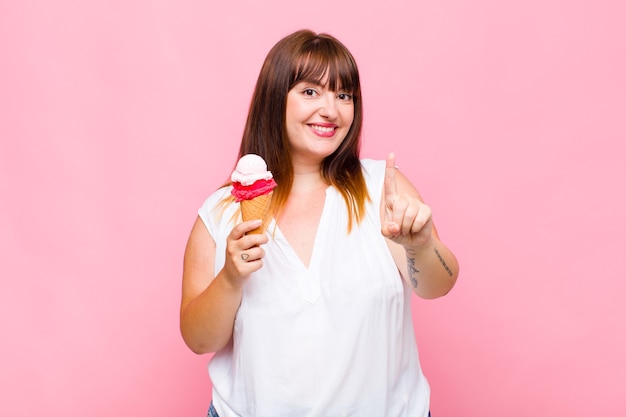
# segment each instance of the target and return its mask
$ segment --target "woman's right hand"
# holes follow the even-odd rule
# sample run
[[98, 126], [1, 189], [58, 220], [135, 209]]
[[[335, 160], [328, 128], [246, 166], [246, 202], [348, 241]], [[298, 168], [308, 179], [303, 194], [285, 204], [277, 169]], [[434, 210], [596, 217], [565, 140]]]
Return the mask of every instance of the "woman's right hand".
[[268, 237], [264, 234], [254, 234], [246, 235], [246, 233], [255, 229], [261, 225], [262, 220], [249, 220], [241, 223], [235, 226], [227, 237], [225, 264], [223, 269], [224, 277], [229, 283], [235, 287], [242, 287], [252, 273], [260, 269], [263, 264], [262, 260], [265, 254], [264, 249], [259, 246], [268, 242]]

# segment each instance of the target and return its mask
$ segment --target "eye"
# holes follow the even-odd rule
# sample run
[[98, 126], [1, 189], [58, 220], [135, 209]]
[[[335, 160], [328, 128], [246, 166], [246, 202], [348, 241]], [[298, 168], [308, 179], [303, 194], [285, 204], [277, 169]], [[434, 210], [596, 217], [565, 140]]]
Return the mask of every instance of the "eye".
[[318, 94], [316, 90], [311, 88], [307, 88], [303, 90], [303, 95], [307, 96], [308, 97], [313, 97], [317, 95]]
[[340, 93], [336, 96], [340, 99], [338, 100], [347, 101], [352, 101], [353, 97], [353, 96], [347, 93], [342, 93], [344, 92]]

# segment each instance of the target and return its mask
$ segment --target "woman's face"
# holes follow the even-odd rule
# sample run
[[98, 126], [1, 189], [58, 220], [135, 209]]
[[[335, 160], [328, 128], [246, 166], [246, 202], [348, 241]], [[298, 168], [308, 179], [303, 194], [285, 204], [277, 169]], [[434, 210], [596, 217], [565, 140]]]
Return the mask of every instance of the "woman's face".
[[352, 124], [354, 117], [354, 103], [351, 95], [342, 91], [330, 91], [327, 86], [309, 82], [299, 82], [288, 92], [286, 108], [286, 129], [294, 160], [310, 160], [310, 162], [319, 163], [337, 149], [346, 136]]

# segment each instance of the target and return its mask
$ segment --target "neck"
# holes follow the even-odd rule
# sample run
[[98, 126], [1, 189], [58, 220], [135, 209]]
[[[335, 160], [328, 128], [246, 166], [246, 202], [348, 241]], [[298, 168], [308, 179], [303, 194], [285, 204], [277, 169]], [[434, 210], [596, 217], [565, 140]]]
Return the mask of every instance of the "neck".
[[321, 176], [319, 171], [315, 172], [303, 173], [294, 173], [292, 188], [292, 195], [294, 192], [298, 194], [303, 193], [307, 193], [320, 188], [326, 188], [328, 185]]

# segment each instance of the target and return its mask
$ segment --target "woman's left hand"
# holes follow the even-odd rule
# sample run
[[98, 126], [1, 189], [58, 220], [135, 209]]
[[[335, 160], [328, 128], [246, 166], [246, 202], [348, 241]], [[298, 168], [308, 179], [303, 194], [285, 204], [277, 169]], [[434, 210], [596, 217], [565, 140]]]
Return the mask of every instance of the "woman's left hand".
[[385, 218], [381, 231], [384, 236], [408, 249], [418, 249], [426, 246], [431, 242], [433, 231], [432, 213], [430, 207], [425, 204], [416, 196], [405, 193], [398, 193], [398, 189], [396, 175], [395, 158], [394, 154], [389, 154], [386, 161], [386, 168], [384, 184], [383, 202], [385, 211]]

